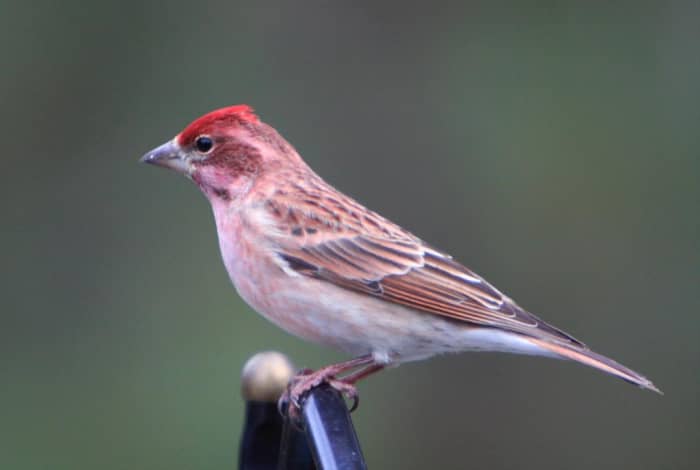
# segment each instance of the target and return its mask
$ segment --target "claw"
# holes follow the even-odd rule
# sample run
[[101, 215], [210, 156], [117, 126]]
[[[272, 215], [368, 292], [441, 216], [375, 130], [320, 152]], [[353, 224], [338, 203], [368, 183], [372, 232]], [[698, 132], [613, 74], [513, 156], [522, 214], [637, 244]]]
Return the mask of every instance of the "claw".
[[285, 392], [278, 401], [277, 405], [278, 411], [282, 417], [290, 422], [293, 427], [300, 431], [302, 430], [300, 415], [301, 406], [298, 400], [293, 397], [291, 397], [289, 392]]
[[[288, 419], [298, 420], [305, 395], [314, 388], [325, 382], [330, 386], [352, 401], [350, 412], [356, 410], [359, 405], [359, 397], [354, 384], [359, 380], [382, 369], [385, 365], [374, 363], [372, 355], [365, 355], [343, 362], [330, 365], [316, 371], [308, 369], [302, 369], [291, 379], [285, 392], [278, 401], [278, 409], [284, 416], [285, 406]], [[360, 369], [341, 378], [335, 378], [339, 375], [358, 368]]]
[[355, 386], [354, 385], [343, 380], [330, 378], [325, 381], [332, 387], [332, 388], [341, 393], [344, 397], [349, 399], [353, 402], [351, 407], [349, 411], [352, 412], [359, 406], [359, 395]]
[[298, 425], [300, 418], [300, 414], [302, 397], [298, 394], [294, 393], [293, 389], [295, 380], [293, 378], [288, 385], [287, 389], [280, 397], [277, 403], [277, 407], [278, 411], [283, 418], [288, 418], [294, 426], [300, 429]]
[[316, 387], [323, 383], [327, 384], [335, 390], [339, 392], [346, 398], [352, 400], [352, 405], [349, 412], [356, 410], [359, 404], [359, 396], [354, 385], [346, 382], [341, 379], [336, 379], [331, 376], [325, 376], [322, 374], [310, 373], [306, 370], [303, 370], [291, 380], [285, 392], [278, 401], [278, 410], [284, 416], [286, 411], [286, 415], [294, 422], [299, 420], [302, 403], [306, 394]]
[[350, 398], [354, 401], [353, 402], [352, 405], [349, 410], [350, 413], [354, 412], [358, 407], [359, 405], [359, 395], [357, 394], [356, 394]]
[[278, 400], [277, 404], [277, 408], [280, 415], [284, 417], [286, 414], [286, 410], [288, 410], [290, 402], [288, 391], [288, 390], [282, 394]]

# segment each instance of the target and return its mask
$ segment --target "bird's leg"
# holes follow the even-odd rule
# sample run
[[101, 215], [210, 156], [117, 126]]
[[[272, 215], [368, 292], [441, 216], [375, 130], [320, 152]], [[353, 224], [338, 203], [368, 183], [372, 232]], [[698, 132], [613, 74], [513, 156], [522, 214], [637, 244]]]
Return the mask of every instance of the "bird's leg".
[[341, 381], [345, 387], [350, 387], [352, 391], [351, 395], [346, 393], [353, 400], [353, 404], [349, 411], [352, 412], [359, 406], [359, 396], [355, 387], [354, 384], [360, 380], [372, 374], [384, 369], [386, 365], [374, 363], [373, 364], [369, 364], [362, 368], [342, 378]]
[[372, 374], [382, 370], [386, 367], [382, 364], [373, 363], [366, 366], [342, 378], [344, 383], [353, 385], [360, 380]]
[[[372, 355], [365, 355], [350, 360], [327, 366], [312, 372], [305, 369], [291, 379], [287, 391], [281, 396], [279, 404], [280, 409], [288, 402], [288, 413], [290, 417], [296, 418], [299, 412], [303, 395], [307, 393], [313, 388], [325, 382], [339, 392], [354, 401], [353, 410], [357, 407], [358, 397], [354, 384], [362, 378], [384, 367], [375, 363]], [[338, 375], [358, 368], [362, 368], [345, 377], [337, 378]]]

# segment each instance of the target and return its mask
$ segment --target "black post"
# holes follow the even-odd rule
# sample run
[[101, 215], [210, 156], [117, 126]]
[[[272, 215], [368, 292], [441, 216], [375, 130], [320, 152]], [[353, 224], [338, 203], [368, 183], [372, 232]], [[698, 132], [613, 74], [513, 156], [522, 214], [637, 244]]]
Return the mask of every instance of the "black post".
[[277, 401], [293, 374], [292, 365], [285, 356], [274, 352], [256, 354], [248, 362], [243, 370], [242, 393], [246, 401], [246, 410], [243, 434], [239, 449], [239, 469], [252, 470], [356, 470], [367, 469], [345, 400], [340, 393], [325, 383], [315, 388], [303, 397], [299, 424], [291, 423], [284, 410], [284, 419], [277, 408]]
[[243, 470], [276, 470], [282, 458], [291, 463], [288, 468], [302, 470], [311, 470], [315, 468], [309, 447], [302, 432], [295, 429], [291, 430], [293, 435], [283, 437], [284, 419], [277, 407], [277, 401], [286, 388], [289, 381], [294, 374], [294, 368], [286, 356], [274, 351], [257, 353], [249, 359], [243, 369], [241, 389], [245, 404], [245, 417], [242, 436], [239, 447], [238, 469]]
[[243, 470], [270, 470], [276, 468], [279, 456], [280, 438], [283, 425], [283, 421], [275, 403], [256, 401], [247, 401], [246, 405], [243, 432], [239, 448], [239, 462], [238, 469]]
[[323, 470], [358, 470], [367, 468], [353, 424], [346, 404], [340, 393], [325, 384], [323, 384], [311, 390], [305, 399], [302, 408], [303, 427], [317, 467]]
[[286, 417], [286, 409], [282, 411], [285, 413], [284, 424], [281, 433], [281, 439], [279, 451], [279, 458], [276, 470], [315, 470], [317, 469], [306, 437], [302, 431]]

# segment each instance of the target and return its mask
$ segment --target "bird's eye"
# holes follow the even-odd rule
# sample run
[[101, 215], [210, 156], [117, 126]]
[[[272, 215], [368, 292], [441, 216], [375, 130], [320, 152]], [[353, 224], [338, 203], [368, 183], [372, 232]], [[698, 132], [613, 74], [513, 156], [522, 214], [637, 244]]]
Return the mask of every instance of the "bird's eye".
[[199, 136], [195, 142], [196, 149], [201, 153], [206, 153], [211, 150], [213, 146], [213, 142], [211, 138], [207, 136]]

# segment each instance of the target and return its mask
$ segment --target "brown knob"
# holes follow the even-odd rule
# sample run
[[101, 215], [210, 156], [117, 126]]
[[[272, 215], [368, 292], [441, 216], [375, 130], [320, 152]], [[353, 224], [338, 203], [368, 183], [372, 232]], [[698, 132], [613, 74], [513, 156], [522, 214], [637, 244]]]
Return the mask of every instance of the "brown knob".
[[276, 402], [285, 390], [289, 381], [296, 372], [291, 362], [284, 354], [274, 351], [267, 351], [258, 353], [251, 357], [243, 367], [242, 376], [241, 392], [245, 400], [250, 401]]

